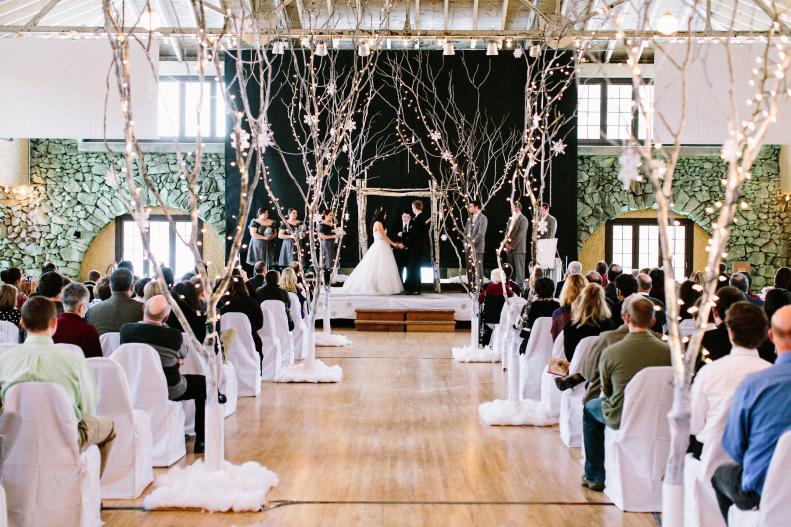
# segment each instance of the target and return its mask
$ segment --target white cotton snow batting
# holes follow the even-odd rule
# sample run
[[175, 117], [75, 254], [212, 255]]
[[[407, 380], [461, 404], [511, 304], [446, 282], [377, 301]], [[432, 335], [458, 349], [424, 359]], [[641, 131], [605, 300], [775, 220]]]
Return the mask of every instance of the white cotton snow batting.
[[342, 335], [322, 332], [316, 332], [315, 337], [315, 345], [318, 347], [342, 347], [351, 345], [352, 343], [348, 338]]
[[453, 359], [458, 362], [473, 363], [473, 362], [484, 363], [496, 363], [501, 361], [501, 353], [497, 351], [493, 350], [489, 347], [483, 348], [475, 348], [468, 345], [463, 347], [452, 347], [452, 353]]
[[201, 459], [186, 467], [174, 467], [156, 478], [156, 488], [143, 501], [144, 508], [150, 510], [168, 508], [190, 508], [201, 509], [212, 512], [226, 512], [259, 511], [265, 502], [268, 491], [279, 483], [276, 474], [256, 462], [247, 462], [239, 465], [223, 462], [223, 470], [209, 470]]
[[545, 426], [553, 425], [558, 423], [558, 418], [550, 416], [540, 401], [530, 400], [525, 400], [514, 402], [507, 400], [493, 400], [495, 401], [486, 402], [479, 405], [479, 415], [480, 419], [484, 424], [493, 426], [500, 425], [507, 425], [517, 426], [522, 425]]
[[304, 361], [298, 364], [283, 369], [278, 377], [273, 382], [317, 383], [331, 383], [340, 382], [343, 377], [343, 371], [341, 367], [337, 365], [333, 366], [328, 366], [320, 360], [316, 359], [313, 363], [312, 367], [308, 366], [308, 361]]

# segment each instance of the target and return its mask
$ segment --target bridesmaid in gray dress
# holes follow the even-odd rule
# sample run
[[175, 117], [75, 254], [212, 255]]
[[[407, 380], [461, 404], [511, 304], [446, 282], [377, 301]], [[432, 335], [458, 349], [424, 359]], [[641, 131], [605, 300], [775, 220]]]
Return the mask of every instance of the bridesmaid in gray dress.
[[267, 269], [271, 268], [275, 260], [275, 244], [274, 240], [278, 237], [274, 225], [274, 221], [269, 218], [269, 211], [264, 208], [260, 208], [256, 211], [258, 216], [251, 221], [248, 228], [251, 238], [248, 247], [246, 263], [253, 266], [259, 261], [265, 262]]
[[322, 221], [318, 226], [318, 236], [320, 240], [322, 256], [322, 267], [325, 272], [325, 283], [328, 283], [335, 265], [335, 261], [337, 252], [338, 236], [335, 229], [334, 214], [332, 210], [326, 209], [322, 213]]
[[283, 267], [289, 267], [293, 261], [297, 261], [296, 241], [300, 239], [301, 235], [299, 231], [302, 223], [298, 218], [298, 214], [297, 210], [292, 208], [288, 212], [288, 217], [281, 225], [278, 233], [278, 237], [282, 242], [278, 262], [278, 266]]

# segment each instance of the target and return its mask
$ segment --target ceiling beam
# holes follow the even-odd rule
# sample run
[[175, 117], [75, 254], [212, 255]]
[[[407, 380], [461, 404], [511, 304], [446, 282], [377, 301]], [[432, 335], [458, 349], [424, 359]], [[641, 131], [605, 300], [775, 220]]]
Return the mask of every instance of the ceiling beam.
[[418, 35], [420, 35], [420, 0], [415, 0], [415, 30]]
[[502, 0], [502, 8], [500, 28], [501, 31], [505, 31], [506, 27], [507, 21], [508, 8], [509, 0]]
[[[172, 17], [160, 0], [149, 0], [149, 8], [157, 10], [162, 18], [162, 21], [169, 26], [177, 26], [179, 21], [172, 19], [175, 17]], [[169, 36], [167, 39], [169, 44], [173, 50], [175, 56], [178, 61], [182, 62], [184, 57], [184, 53], [178, 38], [174, 36]], [[196, 13], [190, 9], [195, 25], [198, 26], [198, 19]]]
[[774, 1], [770, 4], [765, 0], [753, 0], [756, 5], [773, 21], [777, 21], [780, 25], [783, 30], [787, 31], [791, 30], [791, 25], [787, 21], [785, 17], [780, 16], [780, 13], [776, 11]]
[[444, 0], [443, 5], [443, 28], [446, 32], [447, 31], [449, 27], [449, 0]]
[[26, 22], [24, 26], [28, 28], [35, 26], [61, 1], [59, 0], [49, 0], [31, 19]]
[[477, 30], [478, 26], [479, 1], [480, 0], [473, 0], [472, 24], [472, 30]]

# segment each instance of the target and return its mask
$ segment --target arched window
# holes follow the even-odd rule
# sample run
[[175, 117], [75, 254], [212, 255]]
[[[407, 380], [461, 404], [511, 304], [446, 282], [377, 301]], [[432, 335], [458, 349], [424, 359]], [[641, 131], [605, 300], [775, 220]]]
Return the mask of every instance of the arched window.
[[[165, 215], [151, 215], [149, 219], [150, 225], [149, 231], [145, 234], [148, 239], [152, 252], [166, 265], [172, 268], [177, 277], [193, 270], [195, 266], [195, 260], [192, 252], [174, 233]], [[151, 263], [143, 255], [143, 239], [136, 223], [129, 214], [116, 218], [116, 236], [115, 261], [128, 260], [132, 262], [136, 271], [144, 275], [152, 273]], [[190, 216], [186, 215], [173, 215], [177, 230], [180, 236], [188, 240], [191, 232]], [[199, 221], [198, 240], [202, 250], [202, 222]]]
[[[660, 263], [660, 257], [659, 228], [655, 219], [623, 218], [608, 221], [606, 225], [605, 246], [605, 258], [607, 262], [620, 264], [625, 272], [630, 272], [635, 269], [659, 267]], [[674, 272], [678, 280], [690, 275], [692, 271], [693, 249], [693, 221], [686, 219], [677, 219], [670, 227], [670, 242], [672, 247]]]

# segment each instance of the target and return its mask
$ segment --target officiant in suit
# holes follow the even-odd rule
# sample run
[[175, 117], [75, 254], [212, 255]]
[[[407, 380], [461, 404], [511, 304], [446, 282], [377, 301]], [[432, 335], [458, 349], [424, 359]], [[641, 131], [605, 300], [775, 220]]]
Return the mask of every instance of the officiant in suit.
[[516, 200], [512, 207], [512, 224], [507, 247], [510, 262], [514, 271], [513, 276], [513, 280], [522, 288], [524, 284], [527, 241], [527, 236], [529, 225], [529, 221], [523, 213], [521, 204]]
[[420, 272], [422, 265], [426, 260], [428, 255], [428, 232], [427, 219], [426, 215], [423, 211], [423, 204], [421, 200], [412, 201], [412, 209], [414, 216], [404, 237], [403, 242], [407, 250], [406, 278], [404, 282], [404, 286], [406, 294], [417, 295], [421, 293], [421, 279]]
[[[412, 226], [412, 215], [411, 211], [405, 211], [401, 216], [400, 220], [392, 224], [390, 232], [394, 232], [395, 236], [394, 240], [404, 243], [406, 237]], [[399, 275], [403, 277], [405, 268], [407, 267], [408, 261], [408, 251], [405, 247], [404, 249], [395, 249], [394, 254], [399, 271]]]
[[482, 206], [480, 200], [473, 200], [468, 204], [469, 218], [465, 227], [466, 236], [471, 240], [471, 246], [467, 247], [468, 259], [472, 258], [474, 253], [475, 266], [472, 270], [468, 264], [467, 275], [468, 283], [478, 283], [482, 280], [484, 271], [483, 262], [485, 247], [485, 239], [488, 226], [488, 218], [481, 212]]

